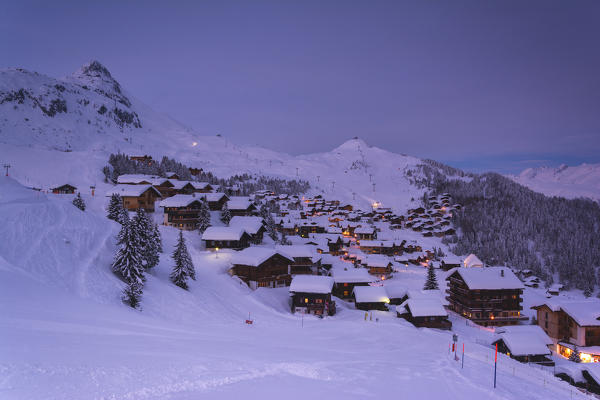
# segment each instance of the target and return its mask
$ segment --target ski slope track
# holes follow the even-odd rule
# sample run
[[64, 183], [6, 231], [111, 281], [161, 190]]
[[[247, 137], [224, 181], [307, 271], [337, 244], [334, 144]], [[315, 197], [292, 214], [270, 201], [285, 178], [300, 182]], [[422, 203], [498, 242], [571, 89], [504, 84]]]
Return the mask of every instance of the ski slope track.
[[[105, 217], [106, 193], [110, 186], [102, 182], [101, 169], [111, 151], [174, 157], [188, 165], [202, 167], [220, 176], [246, 172], [310, 180], [312, 191], [367, 207], [374, 201], [402, 210], [417, 202], [423, 190], [412, 185], [407, 171], [414, 170], [421, 160], [375, 148], [356, 138], [329, 152], [295, 157], [258, 148], [238, 146], [222, 137], [203, 137], [142, 105], [123, 89], [103, 66], [91, 62], [71, 77], [56, 79], [23, 70], [3, 71], [0, 80], [0, 160], [11, 164], [10, 177], [0, 176], [0, 388], [0, 400], [69, 399], [261, 399], [282, 398], [378, 399], [383, 398], [446, 399], [582, 399], [586, 397], [544, 371], [524, 366], [502, 355], [499, 363], [498, 388], [493, 389], [493, 366], [490, 348], [475, 341], [489, 333], [466, 327], [461, 317], [451, 317], [467, 350], [464, 370], [448, 351], [452, 333], [416, 328], [392, 313], [374, 312], [372, 319], [339, 299], [337, 315], [321, 319], [290, 314], [287, 288], [251, 290], [227, 273], [231, 254], [225, 251], [218, 254], [203, 251], [197, 231], [184, 233], [198, 275], [187, 292], [169, 282], [172, 261], [170, 257], [179, 231], [161, 225], [164, 251], [158, 265], [148, 273], [140, 311], [125, 306], [120, 299], [125, 284], [110, 271], [119, 225]], [[27, 187], [49, 188], [69, 181], [79, 188], [88, 207], [84, 213], [71, 204], [73, 196], [45, 194]], [[413, 289], [420, 289], [425, 281], [425, 269], [417, 267], [398, 272], [394, 278]], [[140, 119], [120, 126], [110, 112], [116, 107]], [[88, 186], [97, 184], [97, 194], [92, 198]], [[98, 113], [103, 104], [108, 111]]]

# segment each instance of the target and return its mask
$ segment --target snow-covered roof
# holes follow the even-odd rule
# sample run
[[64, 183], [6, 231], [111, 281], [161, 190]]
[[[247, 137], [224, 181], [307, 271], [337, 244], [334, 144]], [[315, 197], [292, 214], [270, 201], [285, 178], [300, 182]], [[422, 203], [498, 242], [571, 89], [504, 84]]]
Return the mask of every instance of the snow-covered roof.
[[190, 181], [190, 182], [194, 188], [198, 190], [202, 190], [206, 189], [211, 186], [208, 182], [202, 182], [194, 181]]
[[360, 228], [356, 228], [354, 231], [355, 234], [372, 234], [375, 232], [375, 228], [371, 227], [358, 227]]
[[202, 192], [201, 197], [205, 198], [207, 202], [216, 202], [220, 201], [223, 197], [227, 198], [227, 195], [223, 193], [217, 192], [213, 193], [203, 193]]
[[476, 256], [477, 255], [471, 254], [465, 258], [463, 262], [463, 265], [468, 268], [473, 267], [483, 267], [483, 262]]
[[463, 259], [462, 257], [450, 254], [443, 257], [442, 257], [441, 261], [442, 261], [446, 264], [452, 264], [463, 265]]
[[383, 255], [379, 255], [375, 254], [377, 255], [368, 255], [366, 259], [363, 263], [368, 266], [371, 267], [379, 267], [383, 268], [388, 266], [391, 262], [389, 258]]
[[561, 303], [561, 308], [581, 326], [600, 326], [600, 301], [596, 300], [587, 300], [583, 301], [572, 301]]
[[263, 226], [263, 218], [256, 216], [235, 216], [231, 218], [229, 225], [231, 227], [237, 227], [245, 229], [249, 234], [256, 234]]
[[332, 268], [331, 273], [335, 283], [369, 283], [374, 282], [377, 280], [374, 276], [370, 275], [366, 269], [360, 268], [355, 268], [351, 265], [346, 269], [338, 267]]
[[123, 197], [139, 197], [148, 190], [153, 190], [159, 197], [161, 196], [159, 191], [151, 185], [136, 185], [120, 184], [117, 185], [107, 192], [107, 196], [111, 196], [114, 194], [118, 194]]
[[[524, 289], [523, 284], [509, 268], [505, 267], [471, 268], [466, 268], [459, 267], [449, 271], [448, 278], [456, 273], [460, 275], [470, 289], [488, 290], [511, 289]], [[502, 277], [502, 270], [504, 275]]]
[[202, 236], [202, 240], [233, 241], [240, 240], [245, 232], [244, 228], [228, 227], [210, 227], [205, 230]]
[[494, 339], [493, 344], [500, 340], [502, 340], [508, 348], [511, 354], [515, 356], [540, 355], [550, 355], [551, 352], [545, 343], [541, 340], [539, 335], [533, 332], [506, 332], [499, 335], [499, 337]]
[[199, 202], [202, 200], [200, 197], [193, 195], [179, 194], [167, 198], [163, 200], [159, 203], [159, 207], [186, 207], [195, 201]]
[[[117, 183], [122, 184], [137, 184], [142, 182], [155, 183], [153, 182], [161, 177], [151, 175], [139, 174], [124, 174], [117, 177]], [[163, 181], [168, 179], [162, 178]]]
[[175, 180], [173, 179], [169, 181], [173, 184], [173, 188], [179, 190], [188, 185], [189, 185], [195, 188], [192, 181]]
[[553, 343], [552, 339], [545, 333], [541, 326], [537, 325], [512, 325], [510, 326], [506, 326], [496, 327], [495, 333], [499, 334], [508, 333], [527, 333], [533, 335], [537, 335], [540, 341], [546, 345], [552, 345]]
[[252, 266], [256, 267], [258, 266], [273, 256], [277, 254], [289, 260], [289, 262], [293, 262], [292, 258], [282, 252], [276, 251], [273, 249], [261, 247], [257, 247], [253, 246], [245, 249], [234, 254], [231, 259], [231, 264], [236, 264]]
[[389, 303], [389, 299], [386, 291], [383, 286], [355, 286], [353, 290], [354, 297], [357, 303]]
[[301, 245], [276, 245], [276, 249], [285, 253], [295, 258], [312, 258], [317, 254], [313, 246]]
[[245, 210], [249, 208], [252, 203], [250, 197], [244, 196], [232, 196], [227, 203], [228, 208], [231, 210]]
[[410, 298], [403, 303], [402, 303], [401, 307], [404, 307], [407, 311], [410, 310], [410, 314], [414, 317], [441, 316], [447, 316], [448, 314], [444, 308], [440, 298], [430, 297], [422, 297], [418, 298]]
[[391, 281], [386, 281], [385, 287], [388, 294], [389, 298], [394, 299], [399, 299], [407, 295], [408, 294], [408, 290], [406, 286], [395, 283], [391, 283], [393, 282], [393, 280]]
[[303, 293], [320, 293], [324, 294], [331, 293], [334, 281], [331, 277], [324, 276], [308, 275], [297, 275], [293, 277], [289, 290], [290, 292]]
[[363, 247], [392, 247], [396, 244], [400, 244], [394, 241], [390, 240], [361, 240], [360, 242], [360, 246]]

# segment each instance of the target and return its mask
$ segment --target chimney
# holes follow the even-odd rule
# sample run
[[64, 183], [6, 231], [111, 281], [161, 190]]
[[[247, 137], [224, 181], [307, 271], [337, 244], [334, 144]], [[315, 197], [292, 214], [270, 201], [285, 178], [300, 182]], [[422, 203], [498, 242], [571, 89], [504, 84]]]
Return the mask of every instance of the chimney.
[[504, 269], [501, 269], [500, 273], [501, 277], [504, 277]]

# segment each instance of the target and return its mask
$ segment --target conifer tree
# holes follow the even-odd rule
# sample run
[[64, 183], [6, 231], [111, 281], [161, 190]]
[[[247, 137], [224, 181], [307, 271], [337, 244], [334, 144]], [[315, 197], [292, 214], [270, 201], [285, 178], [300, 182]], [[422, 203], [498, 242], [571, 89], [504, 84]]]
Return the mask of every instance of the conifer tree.
[[75, 198], [74, 200], [73, 198], [72, 204], [74, 205], [82, 211], [85, 211], [86, 206], [84, 201], [81, 196], [79, 192]]
[[576, 345], [575, 344], [574, 348], [569, 357], [569, 360], [576, 363], [580, 363], [581, 361], [581, 359], [580, 354]]
[[221, 221], [227, 226], [229, 226], [230, 221], [232, 217], [227, 205], [227, 203], [224, 203], [222, 208], [221, 215]]
[[123, 225], [128, 222], [129, 222], [129, 213], [127, 209], [123, 207], [121, 207], [119, 212], [118, 217], [116, 221], [122, 225]]
[[134, 281], [129, 283], [123, 292], [122, 300], [131, 307], [135, 309], [139, 308], [140, 303], [142, 294], [142, 287], [143, 287], [141, 283], [137, 281]]
[[286, 233], [281, 233], [281, 238], [280, 236], [279, 244], [284, 245], [291, 245], [291, 241], [289, 240], [285, 234]]
[[153, 233], [152, 235], [158, 252], [161, 253], [163, 252], [162, 241], [162, 240], [158, 224], [154, 223], [156, 224], [153, 224]]
[[122, 198], [121, 197], [118, 193], [115, 193], [111, 195], [110, 201], [108, 207], [108, 212], [107, 217], [115, 221], [118, 221], [123, 208]]
[[197, 228], [200, 234], [202, 234], [210, 225], [210, 214], [208, 206], [206, 201], [205, 200], [201, 200], [200, 204], [201, 204], [199, 212], [199, 215], [197, 219]]
[[184, 289], [188, 289], [187, 280], [189, 278], [196, 280], [195, 270], [184, 239], [182, 230], [181, 232], [180, 230], [178, 242], [172, 256], [175, 263], [170, 277], [173, 283]]
[[159, 245], [157, 242], [155, 235], [156, 234], [154, 225], [144, 210], [140, 208], [137, 211], [133, 219], [133, 225], [137, 235], [139, 242], [143, 258], [143, 263], [146, 269], [152, 268], [158, 264], [159, 258]]
[[424, 286], [424, 290], [435, 290], [439, 289], [437, 279], [434, 268], [432, 263], [430, 263], [428, 268], [427, 275], [427, 279]]
[[120, 247], [116, 255], [112, 265], [113, 271], [121, 275], [127, 283], [137, 282], [142, 284], [144, 280], [143, 256], [136, 233], [131, 221], [127, 221], [123, 225], [118, 237], [118, 243]]

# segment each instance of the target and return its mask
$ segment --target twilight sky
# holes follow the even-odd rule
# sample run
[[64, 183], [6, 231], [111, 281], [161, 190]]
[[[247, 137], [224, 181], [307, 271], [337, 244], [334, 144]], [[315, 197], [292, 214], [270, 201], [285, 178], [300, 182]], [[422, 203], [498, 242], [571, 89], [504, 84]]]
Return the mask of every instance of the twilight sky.
[[294, 154], [327, 151], [354, 136], [391, 151], [436, 159], [469, 170], [519, 171], [530, 166], [600, 162], [600, 0], [434, 1], [163, 1], [20, 1], [0, 3], [0, 68], [22, 67], [57, 77], [69, 74], [91, 58], [100, 60], [128, 91], [158, 111], [162, 111], [205, 135], [220, 134], [240, 143], [255, 144]]

